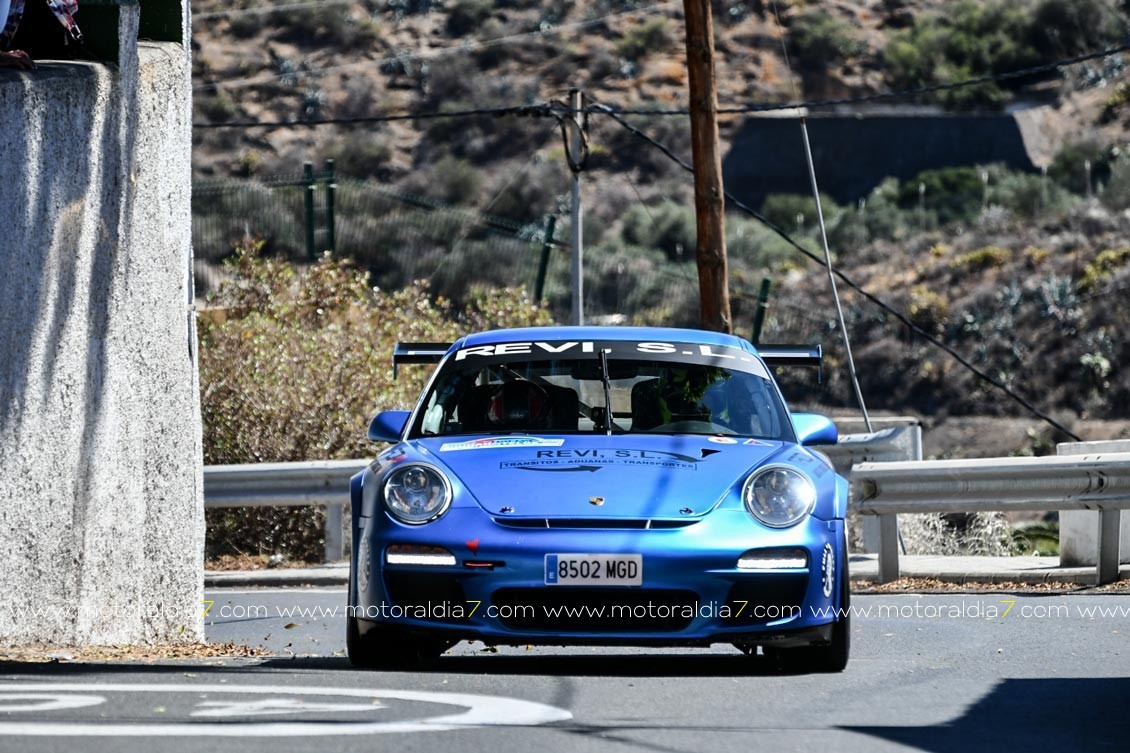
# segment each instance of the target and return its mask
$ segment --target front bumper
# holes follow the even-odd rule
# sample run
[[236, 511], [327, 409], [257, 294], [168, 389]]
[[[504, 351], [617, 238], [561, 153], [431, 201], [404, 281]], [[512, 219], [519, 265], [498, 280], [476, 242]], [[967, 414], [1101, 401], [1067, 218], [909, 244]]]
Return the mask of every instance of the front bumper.
[[[452, 639], [480, 639], [491, 643], [679, 645], [707, 645], [718, 642], [746, 644], [801, 645], [827, 642], [836, 616], [845, 561], [843, 521], [811, 518], [789, 529], [773, 530], [760, 526], [743, 510], [719, 509], [683, 527], [653, 530], [594, 528], [514, 528], [488, 517], [478, 508], [453, 508], [440, 520], [421, 526], [403, 526], [384, 515], [359, 522], [351, 591], [351, 613], [364, 633], [366, 623], [387, 623]], [[545, 586], [546, 553], [626, 553], [643, 555], [642, 586]], [[749, 550], [799, 548], [808, 552], [808, 567], [771, 570], [740, 569], [737, 559]], [[385, 551], [391, 544], [442, 547], [455, 555], [455, 565], [388, 565]], [[832, 575], [824, 571], [831, 559]]]

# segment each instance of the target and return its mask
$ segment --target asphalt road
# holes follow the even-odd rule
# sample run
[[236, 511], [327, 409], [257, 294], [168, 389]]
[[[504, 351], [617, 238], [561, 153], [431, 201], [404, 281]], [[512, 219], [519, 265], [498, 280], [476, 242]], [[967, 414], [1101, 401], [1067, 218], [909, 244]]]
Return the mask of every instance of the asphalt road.
[[492, 653], [479, 644], [461, 643], [428, 670], [409, 673], [353, 671], [344, 657], [343, 619], [308, 610], [341, 608], [344, 590], [210, 591], [209, 638], [266, 646], [278, 655], [269, 659], [128, 664], [65, 664], [0, 666], [0, 751], [261, 751], [486, 751], [504, 753], [534, 751], [890, 751], [1127, 751], [1130, 741], [1130, 597], [1093, 595], [1010, 596], [1001, 594], [856, 596], [852, 664], [840, 675], [787, 675], [724, 646], [706, 650], [504, 648]]

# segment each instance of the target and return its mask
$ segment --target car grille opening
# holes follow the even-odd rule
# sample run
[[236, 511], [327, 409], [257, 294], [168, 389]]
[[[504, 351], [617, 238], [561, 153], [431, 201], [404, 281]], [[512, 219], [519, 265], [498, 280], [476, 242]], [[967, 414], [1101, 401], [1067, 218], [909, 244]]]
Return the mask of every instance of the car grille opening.
[[638, 518], [514, 518], [494, 517], [493, 520], [499, 525], [510, 528], [531, 529], [601, 529], [666, 530], [684, 528], [699, 522], [697, 519], [681, 520]]
[[674, 632], [687, 628], [693, 620], [699, 598], [695, 592], [687, 590], [662, 589], [564, 587], [545, 588], [515, 588], [501, 589], [492, 595], [492, 603], [497, 609], [499, 620], [505, 627], [518, 630], [558, 633], [621, 633]]
[[727, 597], [727, 603], [731, 608], [731, 614], [724, 620], [729, 624], [762, 625], [792, 616], [801, 614], [810, 576], [806, 573], [789, 574], [765, 574], [751, 575], [731, 587]]
[[[462, 587], [451, 573], [411, 571], [385, 570], [384, 577], [388, 599], [391, 604], [404, 610], [406, 616], [413, 616], [413, 612], [422, 607], [426, 609], [427, 619], [443, 622], [465, 622], [465, 611], [468, 605]], [[455, 606], [464, 611], [463, 616], [452, 615]], [[436, 605], [445, 605], [444, 609], [439, 609]]]

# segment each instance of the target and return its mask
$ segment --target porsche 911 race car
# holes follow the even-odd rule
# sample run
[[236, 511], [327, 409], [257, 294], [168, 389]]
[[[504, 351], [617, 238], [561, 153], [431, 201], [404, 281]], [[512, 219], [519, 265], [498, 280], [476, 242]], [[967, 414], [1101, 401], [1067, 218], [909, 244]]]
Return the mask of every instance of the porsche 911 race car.
[[843, 670], [849, 656], [848, 583], [845, 525], [848, 484], [812, 446], [837, 442], [837, 428], [822, 415], [790, 414], [769, 367], [820, 364], [820, 348], [776, 346], [757, 349], [739, 337], [694, 330], [607, 327], [506, 329], [470, 335], [453, 344], [398, 344], [393, 363], [439, 363], [414, 410], [380, 412], [370, 424], [369, 439], [394, 443], [351, 481], [353, 542], [347, 630], [348, 656], [358, 666], [404, 666], [435, 657], [459, 640], [475, 639], [494, 644], [707, 646], [723, 642], [790, 666], [829, 672]]

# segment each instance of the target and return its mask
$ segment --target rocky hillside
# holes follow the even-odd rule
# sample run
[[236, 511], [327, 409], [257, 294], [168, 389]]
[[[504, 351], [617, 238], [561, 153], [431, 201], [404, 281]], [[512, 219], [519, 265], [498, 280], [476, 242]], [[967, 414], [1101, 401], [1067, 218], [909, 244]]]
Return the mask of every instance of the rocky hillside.
[[[634, 0], [327, 0], [283, 3], [273, 12], [260, 3], [193, 0], [195, 111], [199, 121], [301, 119], [512, 105], [564, 98], [570, 88], [579, 88], [598, 101], [620, 106], [686, 106], [686, 85], [681, 2]], [[1125, 23], [1106, 0], [945, 1], [937, 0], [836, 0], [832, 2], [715, 0], [719, 99], [723, 106], [857, 95], [957, 80], [980, 74], [1006, 71], [1119, 42]], [[337, 155], [348, 172], [399, 182], [448, 153], [469, 160], [488, 173], [500, 171], [508, 159], [528, 157], [546, 141], [544, 124], [506, 121], [410, 122], [352, 128], [332, 127], [198, 132], [194, 163], [198, 176], [253, 175], [293, 170], [303, 159]], [[1008, 102], [1017, 86], [1061, 94], [1072, 116], [1065, 133], [1093, 129], [1109, 138], [1115, 119], [1097, 114], [1122, 88], [1077, 101], [1072, 92], [1106, 82], [1121, 66], [1107, 61], [1075, 69], [1063, 79], [1023, 79], [1002, 87], [984, 85], [931, 98], [953, 108], [996, 107]], [[652, 118], [640, 122], [671, 137], [685, 126]], [[722, 122], [725, 132], [738, 121], [732, 116]]]
[[[1130, 166], [1122, 156], [1130, 114], [1130, 76], [1117, 56], [1046, 74], [951, 91], [917, 100], [955, 110], [1000, 109], [1019, 99], [1039, 99], [1053, 107], [1045, 126], [1047, 178], [995, 167], [944, 170], [880, 187], [858, 207], [827, 206], [833, 251], [847, 274], [1034, 403], [1069, 419], [1130, 417], [1130, 377], [1127, 373], [1130, 287]], [[687, 102], [681, 1], [627, 0], [392, 0], [285, 2], [274, 12], [248, 1], [193, 0], [195, 105], [197, 122], [338, 118], [543, 103], [580, 87], [592, 101], [624, 107], [684, 107]], [[829, 0], [714, 0], [721, 105], [861, 95], [949, 82], [1030, 66], [1121, 42], [1127, 24], [1121, 5], [1107, 0]], [[252, 179], [299, 170], [303, 161], [334, 157], [341, 174], [528, 223], [567, 206], [568, 176], [557, 125], [546, 119], [482, 117], [359, 125], [196, 131], [193, 169], [199, 179]], [[688, 174], [606, 118], [592, 117], [585, 245], [594, 253], [593, 294], [637, 322], [694, 321], [693, 285], [673, 291], [655, 281], [694, 274], [685, 251], [695, 244]], [[876, 408], [929, 415], [1024, 415], [1024, 410], [848, 290], [848, 309], [868, 398]], [[832, 405], [852, 405], [833, 331], [828, 330], [827, 278], [761, 226], [731, 209], [730, 240], [739, 327], [747, 331], [757, 284], [766, 276], [777, 282], [769, 336], [815, 338], [827, 343], [833, 366], [825, 385], [798, 384], [808, 399]], [[816, 249], [810, 198], [772, 195], [760, 209]], [[629, 120], [685, 157], [690, 143], [685, 117], [631, 116]], [[721, 125], [727, 143], [741, 119], [728, 115]], [[919, 203], [919, 185], [941, 199], [928, 207]]]

